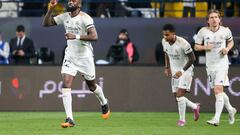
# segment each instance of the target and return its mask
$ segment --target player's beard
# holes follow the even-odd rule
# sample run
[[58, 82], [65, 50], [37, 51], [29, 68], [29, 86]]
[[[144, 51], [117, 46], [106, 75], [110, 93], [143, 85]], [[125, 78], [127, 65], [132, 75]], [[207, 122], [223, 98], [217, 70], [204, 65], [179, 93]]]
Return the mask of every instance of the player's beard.
[[69, 12], [73, 12], [77, 10], [78, 8], [78, 6], [74, 6], [73, 4], [67, 4], [66, 10]]

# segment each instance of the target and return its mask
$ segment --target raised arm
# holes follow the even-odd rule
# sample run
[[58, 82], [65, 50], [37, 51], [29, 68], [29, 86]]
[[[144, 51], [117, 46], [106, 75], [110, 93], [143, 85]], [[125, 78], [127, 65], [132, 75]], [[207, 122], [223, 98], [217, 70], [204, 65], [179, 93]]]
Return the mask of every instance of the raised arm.
[[53, 18], [52, 14], [53, 10], [56, 6], [57, 4], [57, 0], [50, 0], [50, 7], [47, 12], [45, 16], [44, 15], [43, 23], [42, 23], [44, 27], [47, 27], [56, 25], [56, 23]]

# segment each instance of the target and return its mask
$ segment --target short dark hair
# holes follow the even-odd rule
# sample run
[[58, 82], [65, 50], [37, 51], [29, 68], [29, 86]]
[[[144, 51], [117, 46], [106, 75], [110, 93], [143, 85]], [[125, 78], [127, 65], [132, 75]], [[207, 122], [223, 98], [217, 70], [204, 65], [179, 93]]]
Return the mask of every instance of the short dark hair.
[[175, 32], [175, 28], [174, 25], [170, 24], [165, 24], [162, 29], [164, 31], [166, 31]]
[[17, 32], [25, 32], [25, 29], [23, 25], [18, 25], [16, 29]]
[[127, 36], [128, 36], [128, 32], [126, 28], [125, 30], [124, 28], [120, 30], [119, 34], [122, 33], [123, 33]]

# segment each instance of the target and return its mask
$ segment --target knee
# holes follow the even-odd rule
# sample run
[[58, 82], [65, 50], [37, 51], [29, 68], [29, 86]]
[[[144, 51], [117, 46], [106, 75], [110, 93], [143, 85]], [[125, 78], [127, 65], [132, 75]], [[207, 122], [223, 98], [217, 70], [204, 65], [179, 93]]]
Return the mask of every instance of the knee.
[[217, 95], [223, 92], [223, 86], [215, 86], [214, 91], [215, 95]]
[[181, 97], [185, 95], [185, 90], [183, 89], [178, 89], [176, 93], [176, 97]]
[[96, 90], [96, 85], [95, 84], [92, 84], [88, 85], [90, 91], [92, 91], [92, 92]]
[[66, 88], [71, 88], [72, 83], [71, 79], [63, 79], [63, 86], [61, 87]]

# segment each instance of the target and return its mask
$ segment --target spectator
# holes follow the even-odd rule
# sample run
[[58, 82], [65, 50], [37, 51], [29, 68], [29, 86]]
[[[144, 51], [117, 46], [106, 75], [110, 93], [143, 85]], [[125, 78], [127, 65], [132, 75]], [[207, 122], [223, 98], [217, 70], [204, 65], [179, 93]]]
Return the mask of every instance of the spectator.
[[9, 53], [10, 51], [8, 42], [5, 42], [3, 39], [1, 31], [0, 33], [0, 64], [9, 64], [9, 58], [8, 60], [9, 56]]
[[131, 40], [130, 40], [128, 32], [126, 29], [122, 29], [119, 34], [116, 41], [115, 45], [112, 45], [109, 50], [107, 54], [107, 60], [112, 64], [131, 64], [139, 60], [139, 55], [137, 49]]
[[125, 17], [129, 16], [128, 13], [129, 15], [128, 10], [129, 10], [128, 7], [127, 7], [125, 2], [127, 1], [122, 0], [118, 0], [118, 1], [114, 6], [115, 11], [114, 16], [117, 17]]
[[98, 3], [97, 11], [96, 15], [97, 13], [97, 17], [106, 18], [110, 18], [112, 16], [110, 12], [112, 9], [113, 11], [113, 8], [114, 4], [112, 3], [100, 3], [99, 5]]
[[212, 9], [221, 10], [222, 2], [222, 0], [207, 0], [208, 4], [208, 10]]
[[185, 0], [183, 3], [183, 17], [188, 17], [188, 13], [190, 12], [190, 17], [195, 17], [196, 3], [195, 4], [196, 0]]
[[30, 64], [30, 58], [34, 57], [35, 56], [35, 52], [34, 45], [33, 41], [27, 37], [26, 37], [25, 33], [25, 29], [23, 25], [18, 25], [16, 29], [16, 37], [11, 39], [10, 42], [10, 47], [11, 57], [13, 61], [11, 62], [14, 64]]
[[228, 17], [233, 17], [234, 15], [234, 2], [230, 0], [228, 0], [225, 4], [224, 2], [225, 6], [224, 4], [226, 10], [225, 14], [226, 12], [225, 16]]

